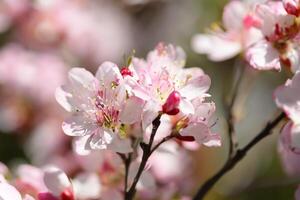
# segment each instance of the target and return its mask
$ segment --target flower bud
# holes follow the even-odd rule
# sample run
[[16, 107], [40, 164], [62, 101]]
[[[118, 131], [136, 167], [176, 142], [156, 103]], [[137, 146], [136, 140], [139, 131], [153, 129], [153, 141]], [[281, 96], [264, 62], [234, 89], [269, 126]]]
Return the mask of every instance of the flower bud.
[[63, 191], [60, 196], [61, 198], [61, 200], [75, 200], [73, 193], [70, 189], [67, 189]]
[[295, 15], [295, 16], [299, 16], [300, 12], [299, 1], [297, 0], [283, 0], [284, 7], [288, 14]]
[[133, 75], [129, 68], [128, 67], [124, 67], [120, 70], [121, 72], [121, 74], [123, 77], [128, 76], [132, 76]]
[[165, 103], [162, 107], [163, 114], [164, 113], [171, 115], [175, 115], [178, 114], [180, 110], [179, 111], [178, 105], [179, 107], [181, 97], [179, 93], [180, 92], [174, 91], [168, 96], [168, 97]]

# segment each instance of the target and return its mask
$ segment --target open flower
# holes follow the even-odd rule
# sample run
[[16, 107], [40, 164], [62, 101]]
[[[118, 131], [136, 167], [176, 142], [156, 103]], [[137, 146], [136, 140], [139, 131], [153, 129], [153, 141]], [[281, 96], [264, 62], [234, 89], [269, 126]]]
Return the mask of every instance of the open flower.
[[296, 24], [295, 16], [290, 14], [285, 10], [282, 2], [269, 2], [264, 4], [257, 4], [256, 9], [257, 16], [259, 16], [262, 22], [260, 28], [261, 31], [264, 36], [261, 40], [248, 49], [246, 57], [252, 67], [256, 69], [263, 70], [268, 70], [272, 69], [279, 70], [281, 69], [282, 63], [290, 67], [295, 68], [299, 61], [299, 54], [295, 50], [296, 45], [294, 41], [299, 31], [299, 26], [297, 22]]
[[291, 80], [287, 80], [285, 84], [284, 85], [277, 88], [274, 94], [276, 103], [279, 108], [283, 109], [283, 110], [292, 121], [296, 124], [300, 124], [300, 74], [298, 71]]
[[134, 58], [130, 67], [133, 72], [133, 79], [135, 79], [135, 84], [131, 84], [133, 88], [132, 91], [135, 95], [145, 100], [146, 102], [143, 112], [142, 117], [143, 128], [146, 129], [157, 116], [161, 113], [170, 115], [195, 113], [191, 101], [198, 97], [210, 96], [206, 93], [210, 86], [210, 78], [199, 68], [193, 68], [183, 69], [185, 62], [185, 55], [183, 51], [180, 47], [176, 47], [172, 45], [165, 45], [161, 43], [155, 49], [149, 53], [146, 60]]
[[74, 68], [69, 71], [69, 84], [58, 88], [56, 94], [56, 99], [67, 111], [71, 112], [72, 116], [63, 122], [62, 128], [66, 135], [79, 137], [76, 145], [82, 153], [86, 153], [92, 149], [110, 149], [119, 152], [127, 153], [131, 151], [130, 141], [126, 137], [125, 126], [140, 121], [140, 118], [143, 104], [142, 100], [134, 96], [129, 96], [129, 92], [122, 76], [118, 68], [114, 63], [106, 62], [99, 67], [95, 77], [89, 72], [82, 68]]
[[194, 51], [201, 54], [207, 54], [210, 60], [215, 61], [221, 61], [229, 59], [235, 56], [244, 51], [251, 45], [263, 37], [260, 32], [257, 28], [260, 24], [260, 20], [256, 17], [253, 11], [253, 5], [242, 1], [235, 0], [229, 2], [224, 9], [223, 13], [222, 24], [225, 30], [221, 30], [223, 29], [217, 25], [207, 34], [198, 34], [192, 38], [192, 46]]
[[[132, 87], [132, 93], [142, 99], [146, 102], [142, 114], [142, 126], [148, 134], [152, 122], [159, 114], [163, 115], [161, 119], [163, 128], [159, 128], [155, 140], [158, 140], [170, 134], [178, 134], [178, 138], [185, 138], [179, 136], [182, 134], [186, 136], [190, 136], [200, 144], [211, 142], [209, 138], [216, 135], [210, 133], [208, 122], [211, 115], [215, 110], [210, 108], [212, 104], [206, 101], [206, 97], [211, 96], [207, 93], [211, 82], [209, 77], [199, 68], [190, 68], [184, 69], [185, 59], [185, 54], [181, 48], [170, 45], [165, 45], [161, 43], [155, 49], [149, 53], [146, 60], [133, 58], [132, 63], [128, 68], [132, 73], [129, 79], [129, 83]], [[214, 140], [217, 140], [217, 147], [220, 143], [220, 138], [215, 136]], [[208, 110], [213, 112], [201, 113]], [[201, 132], [195, 133], [200, 130], [204, 130]]]
[[276, 105], [281, 108], [286, 113], [290, 120], [284, 127], [281, 132], [279, 143], [279, 153], [280, 153], [284, 168], [287, 173], [292, 176], [299, 174], [300, 170], [299, 166], [300, 160], [300, 120], [299, 116], [300, 112], [300, 74], [298, 71], [291, 80], [286, 81], [285, 85], [278, 87], [274, 93]]

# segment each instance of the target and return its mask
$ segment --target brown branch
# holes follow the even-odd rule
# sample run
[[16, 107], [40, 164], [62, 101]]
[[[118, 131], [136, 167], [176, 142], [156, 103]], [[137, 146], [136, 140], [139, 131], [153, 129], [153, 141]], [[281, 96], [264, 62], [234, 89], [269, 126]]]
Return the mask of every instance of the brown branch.
[[243, 159], [249, 150], [263, 139], [272, 133], [272, 129], [275, 128], [278, 123], [283, 119], [284, 119], [285, 115], [286, 114], [282, 113], [281, 114], [267, 124], [259, 134], [253, 139], [243, 148], [236, 151], [235, 155], [227, 160], [227, 161], [221, 169], [213, 176], [204, 183], [199, 189], [197, 193], [194, 197], [193, 200], [202, 200], [209, 190], [214, 186], [216, 182], [232, 169], [239, 163], [239, 161]]
[[137, 173], [129, 190], [125, 192], [125, 200], [131, 200], [134, 198], [136, 191], [136, 186], [140, 178], [149, 158], [151, 154], [151, 150], [155, 135], [159, 126], [160, 126], [160, 121], [161, 115], [159, 115], [152, 123], [153, 126], [149, 142], [148, 144], [144, 143], [140, 143], [140, 145], [143, 151], [142, 159]]

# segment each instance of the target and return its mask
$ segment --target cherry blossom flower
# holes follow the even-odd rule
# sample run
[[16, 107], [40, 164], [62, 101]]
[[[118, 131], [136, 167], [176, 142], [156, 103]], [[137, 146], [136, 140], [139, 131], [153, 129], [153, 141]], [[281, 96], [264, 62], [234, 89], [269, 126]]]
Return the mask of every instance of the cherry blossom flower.
[[287, 80], [285, 84], [277, 88], [274, 94], [277, 106], [281, 108], [286, 113], [290, 120], [281, 131], [281, 136], [279, 142], [279, 147], [278, 147], [282, 162], [285, 170], [289, 175], [294, 176], [298, 175], [300, 171], [299, 165], [300, 161], [300, 155], [299, 157], [300, 149], [300, 120], [299, 116], [300, 112], [300, 97], [299, 93], [300, 89], [299, 84], [300, 86], [300, 74], [298, 71], [292, 79]]
[[[204, 103], [206, 98], [210, 96], [207, 92], [210, 86], [210, 78], [199, 68], [192, 68], [184, 69], [185, 61], [185, 53], [180, 47], [176, 47], [172, 45], [165, 45], [161, 42], [155, 49], [149, 53], [146, 60], [135, 58], [133, 58], [132, 63], [128, 69], [131, 70], [132, 74], [128, 79], [133, 89], [132, 90], [133, 94], [145, 100], [145, 104], [142, 116], [142, 126], [144, 130], [151, 128], [152, 121], [160, 114], [170, 115], [171, 132], [164, 131], [164, 135], [178, 132], [182, 131], [182, 134], [191, 136], [191, 135], [195, 134], [196, 141], [202, 144], [205, 138], [209, 141], [210, 134], [207, 122], [210, 116], [196, 117], [198, 115], [206, 115], [203, 113], [196, 113], [201, 111], [196, 109], [201, 103], [201, 107], [209, 106], [210, 104]], [[192, 133], [192, 126], [201, 124], [202, 124], [201, 129], [196, 130], [203, 130], [203, 135], [200, 133]], [[156, 141], [163, 135], [157, 134]], [[174, 122], [181, 123], [178, 125]]]
[[299, 53], [295, 49], [297, 45], [293, 43], [299, 31], [299, 26], [296, 22], [295, 17], [296, 16], [288, 14], [284, 7], [282, 2], [269, 2], [262, 4], [258, 4], [256, 7], [256, 13], [260, 18], [262, 23], [261, 24], [260, 29], [264, 36], [264, 38], [256, 43], [251, 47], [247, 50], [246, 57], [252, 67], [256, 69], [263, 70], [268, 70], [272, 69], [279, 70], [281, 69], [282, 64], [284, 64], [295, 69], [299, 62]]
[[300, 92], [299, 94], [300, 88], [300, 72], [296, 73], [292, 79], [287, 80], [285, 84], [284, 85], [277, 88], [274, 94], [276, 103], [279, 108], [283, 109], [283, 110], [292, 121], [295, 124], [300, 124]]
[[294, 135], [299, 134], [300, 128], [300, 126], [298, 125], [293, 124], [292, 122], [288, 122], [284, 127], [281, 132], [281, 133], [278, 145], [278, 149], [284, 170], [289, 176], [293, 177], [297, 176], [298, 178], [300, 171], [300, 155], [299, 157], [300, 150], [299, 145], [296, 143], [295, 145], [295, 140]]
[[38, 195], [38, 199], [41, 200], [75, 200], [74, 194], [71, 182], [70, 181], [66, 174], [61, 170], [55, 167], [49, 167], [45, 169], [43, 178], [46, 186], [49, 191], [50, 192], [40, 192]]
[[192, 38], [192, 47], [195, 52], [202, 54], [207, 54], [210, 60], [215, 61], [221, 61], [229, 59], [239, 54], [244, 52], [247, 48], [262, 38], [262, 34], [260, 32], [257, 28], [260, 24], [260, 19], [256, 17], [253, 11], [253, 2], [249, 3], [236, 0], [229, 2], [224, 9], [223, 14], [222, 23], [225, 29], [226, 30], [222, 30], [222, 28], [217, 25], [213, 26], [211, 31], [206, 34], [198, 34]]
[[[29, 16], [25, 18], [24, 22], [17, 29], [17, 34], [19, 39], [28, 46], [40, 49], [47, 49], [55, 48], [59, 50], [70, 60], [77, 63], [79, 60], [90, 66], [96, 66], [106, 59], [114, 61], [118, 61], [123, 54], [121, 52], [129, 51], [130, 45], [132, 41], [131, 34], [131, 24], [129, 16], [121, 9], [115, 6], [109, 1], [103, 1], [97, 2], [85, 0], [76, 1], [60, 0], [44, 1], [46, 0], [38, 0], [31, 4], [35, 8], [32, 9]], [[116, 44], [112, 46], [109, 42], [113, 39]], [[78, 29], [79, 25], [82, 28]]]
[[134, 96], [128, 96], [128, 91], [124, 80], [118, 68], [114, 63], [106, 62], [99, 67], [95, 77], [89, 72], [82, 68], [74, 68], [69, 71], [69, 84], [58, 88], [56, 94], [56, 100], [68, 111], [73, 115], [63, 123], [62, 127], [66, 135], [79, 137], [76, 146], [84, 153], [92, 149], [110, 149], [119, 152], [131, 152], [130, 141], [126, 137], [125, 126], [140, 121], [140, 117], [143, 105], [143, 101]]

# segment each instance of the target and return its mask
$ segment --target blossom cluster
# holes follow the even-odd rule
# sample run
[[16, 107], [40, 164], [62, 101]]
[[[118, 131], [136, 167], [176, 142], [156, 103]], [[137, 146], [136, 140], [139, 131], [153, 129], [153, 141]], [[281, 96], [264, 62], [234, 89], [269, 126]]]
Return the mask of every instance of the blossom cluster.
[[[300, 51], [299, 47], [300, 25], [300, 2], [296, 0], [270, 1], [241, 1], [235, 0], [229, 2], [224, 8], [222, 25], [216, 25], [206, 34], [199, 34], [195, 36], [192, 41], [192, 47], [198, 53], [207, 54], [209, 58], [214, 61], [221, 61], [232, 58], [241, 53], [243, 59], [247, 61], [248, 65], [258, 70], [273, 70], [280, 71], [284, 66], [293, 73], [293, 77], [287, 80], [285, 84], [277, 88], [274, 93], [274, 100], [277, 106], [284, 111], [290, 120], [284, 127], [281, 132], [279, 143], [279, 149], [285, 170], [289, 175], [296, 176], [300, 172], [299, 168], [300, 158], [300, 96]], [[296, 194], [296, 198], [300, 200], [299, 189]], [[215, 50], [215, 46], [220, 47]]]
[[[40, 168], [28, 165], [22, 165], [17, 168], [15, 175], [11, 176], [6, 167], [1, 165], [0, 197], [5, 200], [16, 199], [58, 200], [89, 199], [123, 199], [125, 175], [129, 186], [133, 182], [139, 168], [144, 151], [136, 144], [143, 143], [148, 143], [153, 127], [153, 120], [160, 118], [160, 125], [156, 133], [153, 146], [169, 136], [170, 140], [159, 146], [147, 162], [148, 166], [143, 172], [137, 185], [138, 196], [144, 199], [155, 199], [159, 193], [152, 191], [164, 191], [160, 199], [169, 199], [179, 195], [182, 199], [188, 199], [187, 195], [190, 191], [193, 181], [191, 172], [182, 174], [191, 166], [191, 157], [187, 151], [196, 149], [201, 145], [210, 146], [221, 146], [221, 140], [218, 134], [211, 132], [211, 126], [215, 125], [212, 117], [215, 111], [215, 104], [211, 101], [208, 92], [211, 83], [209, 77], [199, 68], [184, 68], [185, 62], [185, 52], [179, 47], [160, 43], [154, 50], [149, 53], [146, 59], [131, 56], [126, 64], [121, 68], [111, 62], [104, 62], [98, 69], [95, 76], [84, 68], [73, 68], [69, 70], [67, 84], [56, 89], [55, 97], [57, 101], [71, 115], [62, 123], [62, 130], [68, 136], [74, 136], [72, 142], [69, 137], [58, 139], [62, 136], [53, 136], [49, 139], [49, 126], [54, 123], [54, 127], [58, 122], [46, 120], [44, 125], [40, 126], [37, 134], [28, 145], [34, 144], [30, 153], [37, 154], [36, 149], [43, 148], [46, 155], [36, 155], [37, 163], [44, 165], [43, 159], [50, 159], [47, 163], [51, 163], [60, 167], [46, 166]], [[23, 91], [23, 87], [27, 87], [26, 80], [20, 79], [15, 80], [16, 76], [1, 76], [1, 81], [6, 84], [10, 82], [20, 82], [16, 90]], [[25, 53], [19, 46], [12, 45], [9, 51], [16, 51], [24, 55], [23, 63], [37, 59], [33, 55]], [[132, 155], [131, 163], [127, 174], [123, 174], [126, 166], [118, 154]], [[36, 141], [41, 139], [48, 140], [49, 146], [38, 147]], [[67, 143], [72, 143], [75, 154], [66, 149]], [[42, 78], [35, 75], [34, 63], [28, 63], [32, 68], [33, 77]], [[3, 53], [3, 61], [11, 62], [7, 56]], [[40, 132], [46, 133], [43, 137]], [[38, 57], [43, 60], [45, 56]]]

